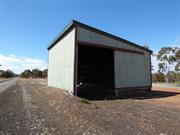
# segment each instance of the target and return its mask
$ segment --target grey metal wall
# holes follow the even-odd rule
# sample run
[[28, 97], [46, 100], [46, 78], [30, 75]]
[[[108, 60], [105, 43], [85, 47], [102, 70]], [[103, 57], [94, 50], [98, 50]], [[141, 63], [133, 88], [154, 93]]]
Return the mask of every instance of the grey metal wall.
[[150, 68], [149, 55], [151, 55], [147, 52], [143, 52], [146, 53], [143, 55], [132, 53], [123, 52], [115, 51], [115, 88], [134, 87], [151, 86]]
[[99, 34], [83, 28], [79, 27], [77, 29], [77, 40], [79, 41], [92, 43], [99, 44], [103, 44], [105, 46], [115, 47], [120, 48], [124, 48], [133, 50], [135, 48], [130, 45], [123, 43], [119, 41], [103, 35]]
[[144, 55], [119, 51], [115, 51], [114, 53], [115, 55], [114, 60], [115, 58], [115, 87], [117, 88], [130, 87], [149, 86], [151, 85], [150, 68], [150, 53], [148, 52], [133, 46], [123, 43], [119, 41], [100, 34], [94, 32], [80, 27], [78, 27], [77, 34], [77, 40], [79, 41], [92, 43], [105, 45], [106, 46], [121, 48], [138, 51], [144, 52]]
[[48, 86], [50, 86], [60, 88], [66, 90], [67, 90], [71, 93], [73, 93], [73, 87], [74, 69], [74, 47], [75, 37], [75, 29], [72, 30], [72, 31], [61, 40], [52, 48], [49, 50], [49, 54], [48, 73]]

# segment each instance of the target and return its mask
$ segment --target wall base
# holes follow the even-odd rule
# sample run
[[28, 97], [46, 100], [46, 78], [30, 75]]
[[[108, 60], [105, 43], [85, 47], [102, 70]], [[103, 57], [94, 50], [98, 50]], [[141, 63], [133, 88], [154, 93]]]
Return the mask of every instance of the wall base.
[[126, 95], [130, 95], [140, 91], [149, 91], [150, 92], [152, 87], [150, 86], [141, 86], [139, 87], [129, 87], [119, 88], [115, 88], [115, 93], [117, 97], [121, 96], [125, 94]]

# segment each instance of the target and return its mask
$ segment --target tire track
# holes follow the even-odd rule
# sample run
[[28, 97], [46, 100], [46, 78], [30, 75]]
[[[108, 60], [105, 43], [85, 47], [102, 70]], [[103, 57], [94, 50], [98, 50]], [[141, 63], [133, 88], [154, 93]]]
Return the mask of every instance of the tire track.
[[11, 135], [24, 135], [28, 134], [28, 131], [25, 125], [26, 125], [26, 120], [24, 108], [23, 109], [24, 105], [22, 101], [22, 92], [19, 87], [19, 82], [18, 80], [14, 80], [12, 84], [10, 83], [6, 83], [8, 86], [8, 88], [3, 91], [0, 95], [0, 135], [2, 134]]
[[11, 87], [12, 85], [16, 85], [18, 79], [17, 78], [15, 79], [6, 81], [2, 83], [0, 83], [0, 93]]
[[24, 107], [26, 111], [27, 125], [26, 125], [29, 130], [30, 128], [30, 134], [35, 135], [33, 134], [40, 135], [46, 134], [50, 135], [49, 130], [48, 132], [48, 128], [47, 128], [42, 125], [42, 121], [40, 117], [37, 114], [37, 112], [38, 106], [32, 103], [33, 102], [31, 96], [29, 95], [24, 87], [24, 86], [21, 82], [20, 84], [23, 96], [23, 101], [25, 106]]

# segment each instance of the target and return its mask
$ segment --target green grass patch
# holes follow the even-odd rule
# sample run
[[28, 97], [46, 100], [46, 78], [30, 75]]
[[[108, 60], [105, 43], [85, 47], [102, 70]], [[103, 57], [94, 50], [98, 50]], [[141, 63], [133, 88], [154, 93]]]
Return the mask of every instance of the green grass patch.
[[80, 100], [81, 103], [86, 104], [91, 104], [89, 100], [82, 98]]
[[86, 104], [90, 104], [94, 106], [96, 110], [97, 109], [99, 109], [101, 108], [94, 103], [91, 103], [89, 100], [82, 98], [80, 99], [80, 103]]

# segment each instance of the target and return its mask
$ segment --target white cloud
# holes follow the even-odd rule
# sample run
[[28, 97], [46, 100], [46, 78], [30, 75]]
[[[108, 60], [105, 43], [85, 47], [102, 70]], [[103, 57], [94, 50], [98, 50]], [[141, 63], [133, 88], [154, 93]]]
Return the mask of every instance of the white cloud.
[[0, 68], [1, 70], [5, 70], [9, 69], [16, 73], [20, 73], [26, 69], [31, 69], [38, 68], [42, 70], [46, 68], [47, 68], [47, 63], [45, 61], [38, 59], [31, 58], [27, 57], [23, 57], [14, 55], [4, 55], [0, 54], [0, 64], [1, 64]]

